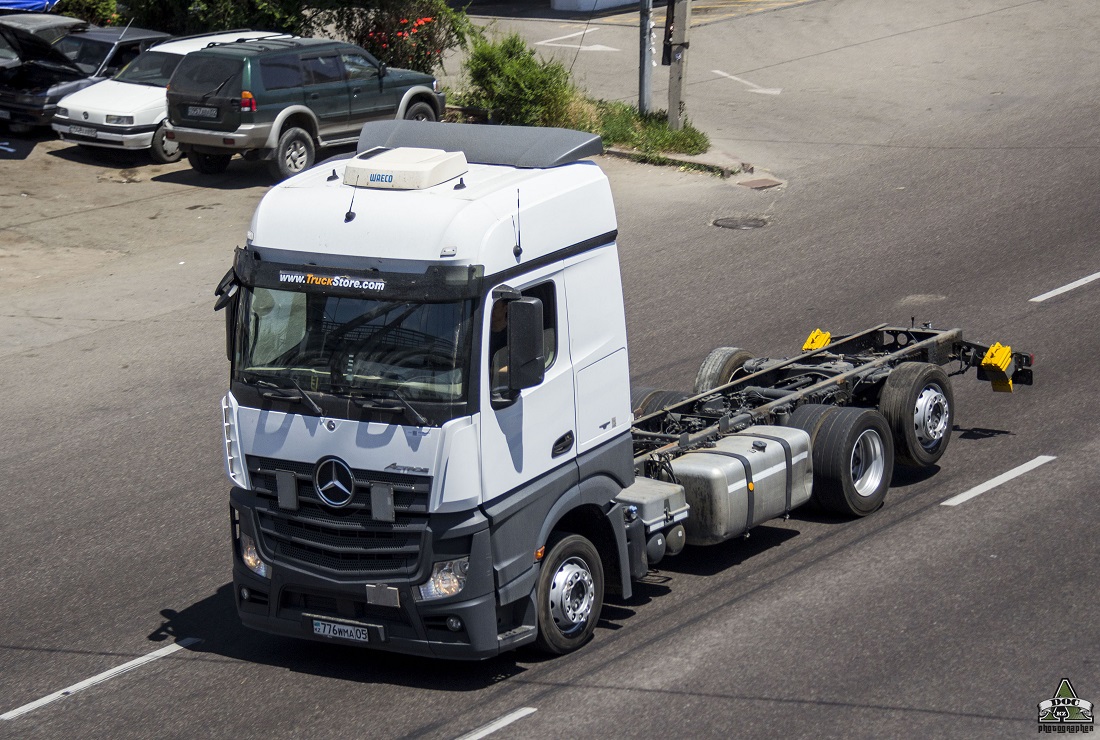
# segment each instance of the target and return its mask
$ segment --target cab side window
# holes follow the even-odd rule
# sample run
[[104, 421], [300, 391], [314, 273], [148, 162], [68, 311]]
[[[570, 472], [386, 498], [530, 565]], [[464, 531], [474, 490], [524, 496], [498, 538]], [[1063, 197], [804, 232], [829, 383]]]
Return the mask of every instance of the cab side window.
[[[490, 365], [490, 388], [497, 389], [508, 387], [507, 368], [508, 358], [507, 335], [508, 324], [507, 311], [508, 300], [501, 299], [494, 302], [490, 314], [490, 327], [488, 344]], [[557, 353], [557, 321], [555, 285], [551, 280], [521, 291], [522, 296], [537, 298], [543, 303], [543, 348], [545, 359], [545, 367], [549, 368], [555, 361]]]

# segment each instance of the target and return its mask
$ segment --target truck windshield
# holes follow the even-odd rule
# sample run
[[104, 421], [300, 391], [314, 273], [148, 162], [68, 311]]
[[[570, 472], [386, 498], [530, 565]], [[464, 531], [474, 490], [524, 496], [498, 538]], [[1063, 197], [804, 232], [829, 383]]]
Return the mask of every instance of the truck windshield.
[[465, 400], [473, 302], [423, 303], [305, 293], [257, 287], [245, 290], [239, 315], [236, 378], [248, 383], [266, 375], [296, 382], [303, 390], [365, 399], [397, 397], [408, 403], [457, 403]]

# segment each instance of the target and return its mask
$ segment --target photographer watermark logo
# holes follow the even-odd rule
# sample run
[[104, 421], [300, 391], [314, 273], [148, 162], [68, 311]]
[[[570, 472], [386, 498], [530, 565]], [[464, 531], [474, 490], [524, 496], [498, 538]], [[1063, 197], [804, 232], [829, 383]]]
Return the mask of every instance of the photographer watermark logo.
[[1040, 733], [1065, 733], [1090, 732], [1094, 731], [1093, 718], [1093, 706], [1091, 702], [1078, 698], [1068, 679], [1062, 679], [1054, 697], [1038, 704], [1038, 729]]

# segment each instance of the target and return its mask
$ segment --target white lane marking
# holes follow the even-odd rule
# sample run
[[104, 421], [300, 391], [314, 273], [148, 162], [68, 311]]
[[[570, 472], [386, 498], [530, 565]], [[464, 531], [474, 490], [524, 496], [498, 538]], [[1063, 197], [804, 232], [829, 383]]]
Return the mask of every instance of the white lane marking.
[[1045, 464], [1057, 458], [1053, 456], [1039, 456], [1034, 459], [965, 492], [944, 501], [940, 505], [951, 506], [956, 506]]
[[1048, 299], [1070, 291], [1094, 281], [1100, 279], [1100, 272], [1098, 272], [1038, 296], [1029, 299], [1029, 302], [1042, 302]]
[[534, 707], [525, 707], [514, 711], [486, 725], [458, 738], [457, 740], [479, 740], [509, 725], [537, 711]]
[[782, 88], [764, 88], [749, 81], [724, 72], [720, 70], [712, 70], [713, 73], [721, 76], [741, 83], [749, 87], [748, 92], [771, 95], [778, 95], [782, 92]]
[[121, 665], [30, 703], [1, 715], [0, 720], [12, 720], [52, 702], [103, 682], [148, 663], [171, 654], [181, 649], [201, 641], [197, 638], [186, 638], [178, 642]]
[[580, 36], [583, 37], [587, 34], [600, 30], [598, 28], [591, 28], [582, 31], [538, 42], [535, 44], [545, 46], [571, 48], [578, 48], [583, 51], [619, 51], [619, 49], [598, 44], [584, 45], [583, 38], [576, 44], [562, 44], [557, 42]]

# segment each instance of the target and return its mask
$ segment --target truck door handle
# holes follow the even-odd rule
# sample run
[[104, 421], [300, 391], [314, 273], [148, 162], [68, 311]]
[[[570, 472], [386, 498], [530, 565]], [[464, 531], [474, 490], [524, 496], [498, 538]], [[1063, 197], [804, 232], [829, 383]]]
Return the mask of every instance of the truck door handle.
[[573, 432], [569, 431], [563, 435], [553, 444], [552, 451], [552, 457], [558, 457], [568, 452], [573, 446], [575, 439]]

